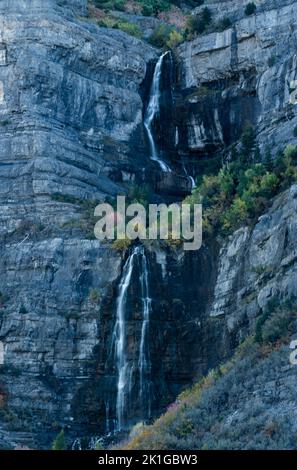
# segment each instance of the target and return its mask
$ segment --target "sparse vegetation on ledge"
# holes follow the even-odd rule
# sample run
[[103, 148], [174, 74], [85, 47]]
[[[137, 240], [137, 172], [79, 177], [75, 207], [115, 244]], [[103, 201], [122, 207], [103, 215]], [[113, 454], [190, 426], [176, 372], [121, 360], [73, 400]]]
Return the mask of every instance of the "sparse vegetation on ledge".
[[[157, 23], [155, 29], [149, 38], [146, 37], [152, 45], [161, 48], [165, 47], [173, 49], [178, 46], [181, 42], [193, 39], [202, 34], [216, 31], [220, 32], [232, 27], [232, 21], [227, 17], [219, 19], [213, 18], [211, 11], [206, 5], [199, 14], [191, 14], [191, 9], [204, 4], [204, 0], [188, 0], [187, 2], [160, 0], [91, 0], [89, 9], [90, 16], [99, 26], [122, 30], [126, 33], [138, 38], [142, 38], [143, 36], [141, 29], [133, 20], [136, 16], [153, 17], [160, 21]], [[126, 14], [126, 16], [120, 15], [120, 13]], [[185, 4], [188, 8], [184, 9]]]
[[[160, 418], [151, 426], [135, 426], [130, 435], [130, 441], [122, 443], [120, 447], [126, 450], [169, 450], [248, 449], [264, 449], [294, 448], [294, 442], [290, 440], [290, 424], [288, 418], [278, 413], [277, 403], [280, 398], [273, 394], [273, 401], [270, 395], [275, 393], [273, 381], [277, 378], [280, 371], [289, 365], [289, 355], [287, 346], [290, 336], [296, 332], [296, 308], [293, 300], [284, 304], [274, 301], [267, 308], [265, 321], [256, 325], [256, 336], [250, 336], [239, 346], [231, 359], [214, 370], [190, 388], [185, 390]], [[266, 383], [266, 396], [259, 388], [258, 381], [260, 377], [261, 383]], [[261, 341], [259, 341], [259, 332], [261, 328]], [[288, 398], [291, 391], [287, 390]], [[258, 436], [255, 442], [255, 432]]]
[[256, 144], [254, 128], [248, 124], [241, 138], [241, 144], [239, 148], [233, 147], [231, 153], [231, 160], [225, 163], [218, 173], [204, 176], [192, 194], [185, 201], [192, 204], [202, 203], [203, 211], [204, 234], [217, 234], [226, 235], [231, 233], [243, 225], [253, 223], [268, 206], [273, 197], [290, 186], [297, 178], [297, 170], [296, 166], [297, 156], [297, 148], [289, 144], [283, 151], [279, 151], [274, 160], [268, 147], [264, 156], [260, 155], [259, 149]]

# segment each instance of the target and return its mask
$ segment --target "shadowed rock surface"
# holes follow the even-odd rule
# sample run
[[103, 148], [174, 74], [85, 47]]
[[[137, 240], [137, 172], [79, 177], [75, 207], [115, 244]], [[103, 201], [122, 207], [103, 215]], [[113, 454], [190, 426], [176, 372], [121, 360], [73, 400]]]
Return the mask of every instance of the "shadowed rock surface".
[[[292, 131], [297, 124], [296, 107], [290, 103], [290, 82], [297, 79], [296, 58], [296, 1], [261, 1], [256, 15], [245, 18], [240, 1], [212, 3], [211, 7], [218, 18], [223, 3], [233, 12], [234, 26], [223, 32], [212, 32], [178, 46], [172, 66], [165, 62], [161, 87], [161, 112], [156, 127], [158, 145], [173, 167], [173, 174], [163, 175], [149, 157], [149, 147], [142, 123], [155, 63], [161, 52], [144, 42], [115, 29], [99, 28], [87, 15], [87, 1], [9, 0], [0, 3], [0, 203], [1, 207], [0, 340], [5, 344], [5, 361], [0, 371], [0, 438], [2, 447], [22, 445], [48, 448], [60, 428], [64, 426], [69, 445], [77, 436], [89, 438], [107, 432], [107, 419], [114, 424], [117, 372], [110, 356], [118, 284], [128, 253], [119, 253], [109, 246], [87, 238], [80, 223], [86, 201], [101, 201], [127, 191], [131, 183], [148, 184], [158, 199], [179, 199], [189, 192], [189, 182], [183, 169], [184, 163], [189, 175], [199, 176], [205, 161], [228, 153], [228, 146], [237, 142], [247, 121], [256, 125], [261, 149], [269, 142], [273, 152], [289, 143], [297, 143]], [[161, 413], [185, 386], [231, 355], [238, 343], [253, 330], [256, 320], [271, 297], [288, 298], [295, 293], [296, 203], [297, 187], [293, 186], [275, 200], [272, 207], [253, 228], [242, 228], [226, 241], [213, 241], [196, 253], [185, 253], [151, 246], [147, 248], [152, 298], [152, 315], [149, 336], [153, 382], [153, 416]], [[135, 271], [130, 288], [127, 327], [129, 340], [128, 361], [133, 363], [138, 352], [141, 326], [141, 300], [139, 290], [139, 272]], [[131, 424], [142, 419], [137, 399], [131, 413]], [[107, 413], [106, 404], [109, 399], [111, 406]]]

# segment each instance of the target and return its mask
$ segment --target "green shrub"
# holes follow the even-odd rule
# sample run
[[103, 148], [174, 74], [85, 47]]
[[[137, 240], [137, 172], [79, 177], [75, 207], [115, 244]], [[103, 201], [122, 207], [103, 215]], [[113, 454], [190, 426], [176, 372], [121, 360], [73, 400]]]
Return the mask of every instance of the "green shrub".
[[289, 332], [290, 326], [296, 316], [294, 313], [294, 299], [291, 299], [281, 304], [277, 298], [273, 297], [268, 303], [263, 314], [259, 318], [256, 324], [255, 335], [255, 342], [262, 344], [275, 344], [277, 341], [285, 339]]
[[269, 318], [267, 320], [263, 325], [262, 330], [262, 338], [264, 343], [274, 343], [288, 335], [289, 331], [289, 327], [292, 320], [292, 313], [288, 311], [277, 311]]
[[270, 153], [261, 161], [261, 154], [256, 154], [255, 133], [253, 127], [249, 125], [245, 129], [242, 136], [240, 150], [232, 149], [232, 161], [224, 165], [216, 174], [204, 175], [197, 187], [185, 201], [190, 204], [203, 204], [203, 226], [205, 235], [220, 233], [224, 235], [232, 232], [244, 224], [253, 222], [260, 215], [270, 202], [271, 198], [297, 180], [297, 170], [295, 166], [297, 159], [297, 148], [292, 145], [288, 145], [283, 152], [278, 153], [277, 159], [273, 160]]
[[272, 171], [274, 166], [274, 161], [272, 156], [271, 151], [269, 146], [266, 146], [264, 154], [263, 164], [264, 164], [266, 170], [268, 171]]
[[255, 332], [255, 342], [259, 344], [262, 344], [263, 342], [263, 336], [262, 334], [263, 326], [268, 318], [269, 318], [269, 311], [266, 310], [259, 318], [256, 323]]
[[111, 10], [115, 10], [124, 11], [125, 9], [126, 0], [93, 0], [94, 5], [98, 8], [100, 8], [108, 11]]
[[240, 151], [243, 158], [246, 162], [251, 157], [253, 152], [255, 148], [256, 140], [256, 135], [254, 126], [250, 123], [247, 123], [244, 128], [241, 138], [241, 147]]
[[52, 450], [58, 451], [61, 450], [65, 450], [65, 437], [64, 430], [61, 430], [59, 434], [57, 436], [53, 442], [52, 446]]
[[192, 433], [193, 433], [194, 427], [192, 420], [188, 419], [184, 419], [177, 427], [175, 431], [179, 439], [183, 438]]
[[202, 5], [204, 4], [204, 0], [185, 0], [185, 2], [183, 2], [193, 7], [197, 7]]
[[161, 12], [169, 10], [171, 6], [170, 2], [165, 0], [140, 0], [139, 2], [142, 6], [142, 14], [145, 16], [156, 16]]
[[100, 451], [104, 450], [105, 449], [103, 443], [99, 441], [97, 441], [95, 445], [95, 450]]
[[61, 225], [61, 229], [67, 230], [72, 229], [78, 229], [82, 231], [84, 236], [88, 239], [94, 239], [94, 226], [96, 221], [94, 217], [94, 208], [98, 205], [99, 201], [89, 200], [85, 200], [75, 199], [76, 203], [79, 207], [80, 211], [80, 217], [72, 219], [66, 222]]
[[146, 208], [148, 208], [150, 200], [150, 189], [147, 185], [140, 186], [136, 184], [134, 184], [129, 187], [129, 189], [127, 197], [128, 204], [137, 203], [141, 204]]
[[187, 23], [187, 28], [190, 33], [202, 34], [210, 24], [212, 20], [212, 16], [211, 11], [206, 6], [201, 13], [197, 15], [191, 15], [188, 20]]
[[166, 48], [173, 49], [179, 45], [184, 39], [183, 35], [175, 29], [167, 25], [162, 24], [157, 27], [151, 35], [148, 40], [151, 44], [158, 48], [162, 48], [166, 46]]
[[212, 19], [212, 14], [210, 9], [206, 7], [205, 7], [202, 12], [202, 14], [201, 12], [202, 18], [206, 25], [209, 25], [211, 23]]
[[146, 4], [144, 6], [143, 4], [142, 10], [142, 14], [145, 16], [153, 16], [154, 14], [154, 9], [152, 5]]
[[58, 193], [54, 193], [53, 195], [52, 193], [51, 199], [55, 201], [64, 203], [75, 204], [79, 203], [79, 200], [75, 197], [71, 195]]
[[248, 16], [253, 15], [255, 13], [257, 8], [254, 2], [251, 2], [247, 4], [245, 10], [245, 15]]
[[119, 29], [124, 32], [130, 35], [141, 39], [142, 35], [140, 28], [138, 27], [140, 26], [127, 22], [122, 21], [115, 24], [114, 28]]
[[0, 308], [4, 307], [5, 303], [8, 299], [8, 296], [2, 292], [0, 292]]
[[239, 197], [237, 197], [234, 201], [229, 209], [223, 217], [223, 230], [228, 232], [233, 231], [238, 228], [247, 220], [249, 212], [247, 204], [244, 200]]
[[173, 49], [179, 45], [183, 40], [183, 35], [175, 29], [171, 31], [167, 40], [166, 45], [171, 49]]
[[112, 248], [116, 251], [125, 251], [131, 246], [132, 242], [133, 241], [127, 238], [122, 240], [120, 239], [116, 239], [112, 244]]
[[95, 289], [91, 289], [89, 293], [89, 297], [92, 302], [99, 302], [100, 298], [100, 293]]
[[232, 22], [229, 17], [224, 17], [224, 18], [220, 20], [217, 24], [217, 28], [219, 31], [223, 31], [230, 28], [232, 26]]
[[7, 126], [11, 124], [11, 121], [7, 119], [0, 121], [0, 126], [3, 127]]
[[276, 57], [274, 56], [270, 56], [268, 60], [268, 65], [270, 68], [274, 66], [276, 62]]
[[153, 46], [160, 48], [166, 46], [167, 42], [169, 39], [171, 31], [171, 29], [169, 26], [165, 25], [161, 24], [163, 25], [160, 25], [155, 29], [151, 35], [148, 40]]
[[145, 430], [146, 426], [143, 422], [138, 422], [140, 423], [135, 424], [132, 428], [129, 434], [129, 439], [133, 439], [140, 435], [144, 430]]
[[22, 314], [27, 314], [28, 312], [24, 305], [22, 304], [19, 310], [19, 313]]
[[261, 179], [259, 194], [259, 195], [264, 197], [269, 198], [276, 193], [277, 190], [280, 182], [278, 176], [274, 173], [267, 173], [269, 172], [265, 173]]
[[284, 155], [286, 159], [290, 159], [294, 161], [297, 160], [297, 150], [296, 146], [292, 145], [293, 144], [288, 144], [285, 149], [284, 154]]

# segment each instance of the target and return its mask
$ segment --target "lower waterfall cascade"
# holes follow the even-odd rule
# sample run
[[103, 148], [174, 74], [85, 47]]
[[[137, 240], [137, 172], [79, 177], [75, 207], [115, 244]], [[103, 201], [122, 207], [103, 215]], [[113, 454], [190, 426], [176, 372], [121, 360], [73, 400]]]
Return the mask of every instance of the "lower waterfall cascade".
[[[133, 377], [136, 372], [139, 377], [138, 385], [139, 389], [138, 393], [143, 419], [149, 418], [151, 413], [151, 401], [150, 390], [151, 386], [150, 375], [150, 364], [148, 338], [148, 332], [151, 313], [151, 300], [149, 290], [149, 278], [148, 263], [144, 248], [141, 246], [136, 246], [132, 250], [127, 260], [124, 265], [121, 279], [118, 290], [118, 294], [116, 304], [116, 319], [113, 334], [114, 360], [118, 376], [117, 383], [116, 406], [116, 430], [121, 432], [126, 426], [125, 411], [129, 409], [132, 390], [132, 381]], [[127, 309], [128, 291], [130, 286], [133, 273], [136, 266], [140, 274], [139, 280], [140, 284], [141, 306], [142, 319], [141, 320], [141, 330], [139, 344], [138, 361], [130, 365], [127, 356]], [[107, 415], [107, 430], [110, 431], [109, 419]]]

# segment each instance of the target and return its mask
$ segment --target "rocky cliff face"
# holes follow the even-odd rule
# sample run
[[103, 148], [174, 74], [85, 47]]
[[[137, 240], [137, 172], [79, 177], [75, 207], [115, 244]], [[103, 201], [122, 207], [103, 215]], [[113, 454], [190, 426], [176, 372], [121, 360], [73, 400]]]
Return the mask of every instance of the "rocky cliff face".
[[210, 314], [213, 318], [225, 315], [230, 331], [246, 329], [253, 332], [255, 320], [265, 308], [269, 300], [275, 297], [281, 300], [285, 300], [295, 297], [296, 273], [295, 257], [296, 253], [295, 243], [296, 237], [296, 185], [293, 185], [289, 190], [276, 199], [270, 210], [260, 218], [254, 229], [243, 228], [236, 232], [221, 248], [218, 275], [214, 295], [214, 301]]
[[248, 17], [244, 15], [244, 3], [236, 1], [221, 2], [212, 2], [209, 6], [217, 22], [225, 16], [234, 21], [233, 26], [222, 32], [214, 32], [181, 45], [178, 51], [178, 55], [181, 62], [181, 91], [183, 99], [179, 101], [179, 114], [181, 118], [178, 124], [182, 136], [181, 143], [181, 151], [192, 154], [192, 159], [212, 153], [216, 149], [222, 149], [238, 140], [247, 121], [257, 126], [258, 132], [258, 140], [260, 147], [270, 146], [273, 152], [286, 143], [292, 141], [296, 143], [292, 130], [296, 124], [296, 107], [290, 104], [291, 83], [296, 79], [296, 1], [257, 1], [257, 14]]
[[[145, 77], [147, 63], [156, 57], [156, 51], [119, 31], [105, 31], [78, 19], [74, 14], [85, 11], [86, 2], [67, 2], [69, 9], [59, 6], [59, 1], [30, 2], [30, 8], [23, 2], [14, 1], [2, 6], [1, 27], [1, 107], [2, 137], [1, 156], [6, 178], [1, 191], [8, 223], [14, 228], [15, 215], [14, 204], [18, 203], [18, 211], [34, 212], [35, 216], [46, 223], [47, 217], [54, 217], [57, 222], [63, 217], [56, 205], [52, 204], [50, 196], [54, 193], [69, 194], [77, 198], [100, 199], [105, 195], [120, 192], [118, 187], [111, 175], [116, 172], [120, 181], [133, 175], [125, 172], [125, 165], [137, 167], [137, 151], [126, 144], [142, 122], [142, 101], [138, 90]], [[13, 200], [8, 204], [8, 193], [14, 194]]]
[[[1, 2], [1, 150], [1, 230], [2, 234], [1, 337], [5, 342], [5, 365], [1, 375], [1, 393], [5, 398], [4, 421], [12, 420], [11, 430], [30, 431], [34, 427], [33, 422], [42, 429], [46, 422], [50, 431], [62, 419], [71, 424], [75, 413], [83, 415], [88, 405], [72, 409], [77, 393], [96, 372], [94, 351], [106, 326], [100, 324], [100, 308], [96, 297], [92, 302], [89, 295], [92, 289], [108, 298], [113, 295], [112, 284], [120, 276], [121, 258], [95, 242], [77, 239], [69, 240], [61, 224], [79, 217], [80, 207], [52, 200], [55, 193], [74, 197], [76, 201], [86, 199], [99, 200], [124, 190], [116, 184], [133, 178], [132, 169], [137, 169], [137, 155], [130, 141], [142, 122], [142, 101], [139, 88], [145, 77], [148, 63], [156, 57], [156, 52], [149, 46], [118, 31], [105, 31], [78, 17], [86, 13], [86, 1], [63, 3], [52, 1], [27, 2]], [[100, 405], [89, 423], [99, 425]]]
[[[150, 161], [143, 126], [143, 90], [149, 88], [153, 70], [152, 65], [160, 53], [148, 45], [119, 31], [98, 28], [84, 16], [87, 11], [85, 1], [70, 2], [42, 1], [27, 2], [15, 1], [1, 3], [1, 158], [1, 235], [1, 339], [5, 345], [5, 363], [1, 370], [2, 424], [1, 431], [4, 441], [7, 432], [10, 445], [48, 446], [59, 427], [64, 426], [73, 437], [106, 432], [106, 419], [112, 423], [115, 418], [114, 403], [117, 377], [115, 367], [107, 361], [115, 318], [115, 302], [123, 261], [121, 255], [95, 241], [84, 240], [80, 229], [66, 230], [67, 225], [78, 227], [84, 200], [103, 201], [106, 197], [125, 192], [127, 185], [143, 176], [143, 167], [154, 167], [159, 181], [160, 172]], [[190, 378], [189, 371], [176, 373], [170, 390], [161, 380], [173, 371], [167, 358], [164, 372], [160, 369], [158, 400], [165, 386], [163, 401], [157, 405], [158, 409], [176, 394], [176, 388]], [[162, 330], [160, 341], [165, 349], [173, 347], [174, 335], [168, 306], [163, 320], [168, 326]], [[113, 395], [110, 412], [106, 410], [106, 398]], [[160, 283], [161, 270], [156, 267], [156, 284]], [[173, 177], [167, 176], [169, 188]], [[170, 337], [164, 343], [163, 335]]]
[[[234, 12], [236, 22], [233, 28], [221, 33], [211, 33], [180, 46], [176, 53], [173, 70], [166, 63], [163, 72], [161, 116], [168, 117], [168, 130], [157, 129], [160, 148], [167, 151], [175, 172], [164, 177], [149, 158], [148, 144], [143, 127], [143, 116], [155, 62], [160, 52], [147, 44], [120, 31], [100, 28], [89, 20], [85, 1], [1, 1], [0, 36], [0, 145], [1, 205], [0, 338], [6, 349], [0, 377], [0, 437], [3, 447], [24, 444], [34, 447], [47, 447], [60, 428], [64, 427], [70, 444], [76, 437], [100, 435], [114, 427], [117, 373], [111, 354], [119, 283], [127, 256], [83, 235], [80, 222], [85, 200], [99, 201], [126, 191], [131, 182], [148, 183], [158, 195], [179, 197], [189, 190], [183, 167], [197, 174], [196, 159], [215, 154], [237, 140], [247, 119], [257, 125], [260, 145], [270, 144], [273, 148], [295, 140], [292, 130], [297, 122], [294, 106], [289, 104], [290, 82], [296, 78], [296, 2], [260, 2], [257, 16], [244, 18], [240, 2], [225, 2]], [[268, 298], [276, 293], [284, 298], [294, 292], [295, 232], [295, 185], [283, 195], [253, 229], [243, 228], [221, 246], [214, 241], [195, 254], [185, 254], [153, 247], [147, 249], [152, 310], [149, 338], [152, 373], [152, 415], [157, 414], [173, 400], [181, 388], [231, 354], [237, 344], [251, 329]], [[129, 291], [127, 327], [129, 342], [127, 359], [132, 365], [138, 351], [141, 332], [141, 298], [139, 290], [139, 272], [135, 269]], [[143, 418], [136, 404], [131, 411], [131, 423]], [[137, 391], [132, 383], [132, 396], [136, 399]], [[170, 77], [172, 90], [165, 87]], [[217, 4], [211, 6], [219, 17]]]

